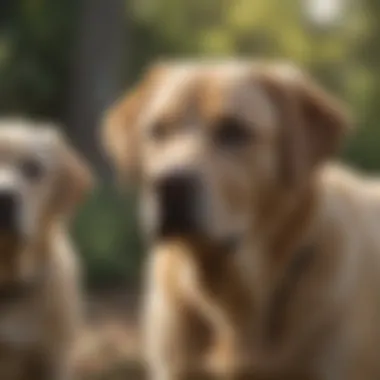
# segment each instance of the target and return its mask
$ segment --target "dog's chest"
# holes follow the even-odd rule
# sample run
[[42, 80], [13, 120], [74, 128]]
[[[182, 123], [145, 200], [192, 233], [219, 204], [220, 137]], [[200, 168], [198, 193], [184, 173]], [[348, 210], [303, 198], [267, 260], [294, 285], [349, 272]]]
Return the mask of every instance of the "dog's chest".
[[11, 304], [7, 307], [0, 304], [0, 345], [12, 348], [17, 348], [26, 347], [33, 344], [38, 341], [41, 333], [41, 321], [39, 317], [38, 308], [31, 302], [23, 302]]

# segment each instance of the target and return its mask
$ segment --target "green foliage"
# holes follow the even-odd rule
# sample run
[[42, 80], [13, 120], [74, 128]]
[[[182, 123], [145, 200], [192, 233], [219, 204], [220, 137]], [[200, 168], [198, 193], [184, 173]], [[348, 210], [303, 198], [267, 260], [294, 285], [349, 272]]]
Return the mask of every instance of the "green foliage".
[[69, 73], [67, 69], [70, 59], [70, 51], [75, 22], [75, 11], [78, 3], [74, 0], [60, 1], [38, 0], [22, 0], [16, 1], [5, 1], [6, 17], [0, 25], [0, 111], [4, 113], [21, 113], [31, 115], [41, 115], [56, 118], [60, 117], [64, 106], [65, 86]]
[[95, 190], [81, 210], [73, 227], [73, 232], [87, 268], [88, 282], [91, 286], [98, 286], [102, 287], [135, 283], [139, 276], [135, 269], [139, 267], [142, 251], [136, 217], [136, 194], [131, 194], [127, 197], [123, 196], [115, 189], [110, 186], [103, 186]]

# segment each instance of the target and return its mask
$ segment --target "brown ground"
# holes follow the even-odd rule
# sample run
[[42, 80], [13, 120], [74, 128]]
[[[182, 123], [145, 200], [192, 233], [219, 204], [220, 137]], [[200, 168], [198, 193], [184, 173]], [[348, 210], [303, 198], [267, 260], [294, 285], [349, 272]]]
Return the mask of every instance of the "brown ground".
[[[114, 291], [89, 297], [87, 303], [87, 319], [78, 345], [76, 369], [76, 380], [146, 380], [140, 359], [140, 344], [138, 324], [139, 298], [136, 294]], [[195, 373], [185, 378], [189, 380], [215, 380], [215, 377], [201, 373]], [[252, 380], [252, 374], [242, 374], [238, 380]], [[271, 378], [254, 376], [255, 380], [274, 380]], [[281, 380], [297, 380], [293, 378], [281, 378]]]
[[78, 344], [77, 363], [77, 369], [78, 379], [83, 380], [125, 380], [140, 379], [144, 378], [139, 359], [139, 343], [137, 323], [137, 314], [139, 309], [138, 305], [137, 296], [129, 294], [117, 292], [113, 292], [89, 297], [87, 311], [87, 320]]
[[[87, 303], [87, 316], [85, 325], [78, 343], [76, 370], [76, 380], [141, 380], [146, 379], [140, 360], [140, 344], [138, 324], [138, 313], [140, 309], [137, 295], [124, 292], [109, 292], [89, 297]], [[192, 374], [187, 377], [188, 380], [211, 380], [211, 377], [204, 374]]]
[[[138, 326], [139, 298], [136, 294], [117, 291], [88, 296], [86, 322], [78, 344], [76, 370], [76, 380], [147, 380], [141, 364], [140, 355], [141, 351]], [[215, 377], [202, 373], [195, 373], [186, 377], [187, 380], [215, 380]], [[241, 375], [238, 380], [252, 380], [252, 375]], [[259, 380], [271, 380], [264, 377]], [[255, 376], [255, 380], [260, 378]], [[280, 380], [290, 380], [284, 378]]]

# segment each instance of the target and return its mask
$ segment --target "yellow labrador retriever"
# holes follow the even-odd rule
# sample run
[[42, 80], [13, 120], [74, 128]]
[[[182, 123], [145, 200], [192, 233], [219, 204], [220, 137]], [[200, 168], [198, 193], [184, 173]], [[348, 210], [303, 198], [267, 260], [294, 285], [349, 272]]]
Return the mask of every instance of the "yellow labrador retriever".
[[380, 184], [330, 161], [349, 127], [346, 115], [338, 101], [329, 95], [305, 74], [291, 65], [253, 62], [224, 62], [218, 63], [162, 63], [152, 68], [134, 90], [111, 109], [107, 116], [103, 134], [105, 148], [121, 175], [133, 173], [141, 184], [143, 222], [151, 242], [151, 252], [147, 260], [146, 299], [144, 311], [144, 332], [146, 340], [146, 358], [152, 379], [162, 380], [177, 379], [190, 370], [194, 370], [203, 348], [208, 349], [206, 364], [219, 374], [239, 378], [255, 379], [374, 380], [380, 378], [379, 350], [380, 346]]
[[35, 125], [25, 121], [10, 119], [0, 121], [0, 378], [8, 380], [71, 380], [73, 346], [80, 320], [81, 301], [78, 264], [68, 239], [66, 228], [66, 220], [89, 187], [91, 178], [88, 168], [53, 127], [45, 125]]

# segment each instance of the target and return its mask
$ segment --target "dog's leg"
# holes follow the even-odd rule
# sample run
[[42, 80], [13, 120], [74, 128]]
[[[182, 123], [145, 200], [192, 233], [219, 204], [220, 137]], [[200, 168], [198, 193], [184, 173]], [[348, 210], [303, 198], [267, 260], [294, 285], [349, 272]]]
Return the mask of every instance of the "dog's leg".
[[155, 247], [147, 262], [147, 280], [145, 292], [145, 302], [143, 310], [143, 323], [145, 356], [150, 380], [172, 380], [183, 379], [194, 359], [195, 347], [198, 340], [202, 335], [196, 327], [194, 314], [190, 313], [187, 290], [195, 288], [191, 257], [182, 246], [175, 243], [169, 242]]
[[184, 312], [179, 305], [166, 294], [155, 289], [149, 296], [148, 294], [144, 312], [145, 356], [150, 380], [173, 380], [182, 379], [186, 370], [187, 360], [186, 340], [185, 338], [187, 329]]
[[[210, 325], [214, 340], [212, 345], [212, 349], [208, 358], [208, 366], [211, 372], [215, 374], [218, 379], [234, 379], [247, 378], [241, 373], [247, 373], [252, 363], [253, 358], [250, 358], [250, 352], [248, 343], [250, 340], [250, 328], [251, 318], [246, 319], [242, 306], [248, 304], [242, 296], [244, 294], [237, 285], [238, 282], [233, 271], [228, 268], [223, 273], [224, 281], [216, 281], [202, 292], [197, 292], [198, 296], [195, 301], [206, 320]], [[230, 290], [225, 287], [225, 283], [236, 286]]]
[[[238, 337], [232, 329], [221, 329], [215, 331], [216, 340], [208, 360], [208, 365], [211, 373], [213, 373], [217, 379], [224, 380], [238, 380], [245, 378], [242, 376], [244, 364], [242, 362], [242, 351], [240, 347]], [[213, 326], [218, 328], [219, 326]]]

